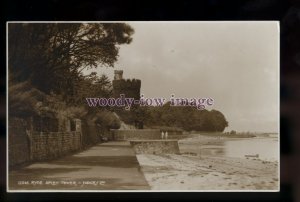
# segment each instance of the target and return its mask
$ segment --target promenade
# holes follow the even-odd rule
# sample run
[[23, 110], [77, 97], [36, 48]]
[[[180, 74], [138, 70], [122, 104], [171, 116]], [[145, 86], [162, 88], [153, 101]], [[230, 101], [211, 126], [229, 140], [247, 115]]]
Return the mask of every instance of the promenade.
[[9, 189], [18, 191], [23, 190], [57, 190], [61, 191], [66, 190], [147, 190], [150, 188], [141, 170], [133, 149], [128, 142], [124, 141], [120, 142], [111, 142], [99, 144], [79, 153], [63, 157], [55, 160], [44, 162], [35, 163], [17, 170], [11, 171], [9, 177]]

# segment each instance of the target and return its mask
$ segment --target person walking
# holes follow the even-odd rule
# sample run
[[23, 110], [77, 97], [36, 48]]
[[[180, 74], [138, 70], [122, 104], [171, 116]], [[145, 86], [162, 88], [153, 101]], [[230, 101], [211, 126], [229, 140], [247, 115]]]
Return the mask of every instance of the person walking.
[[164, 135], [165, 137], [163, 130], [161, 133], [161, 139], [164, 139]]
[[165, 135], [165, 139], [168, 139], [168, 132], [166, 131]]

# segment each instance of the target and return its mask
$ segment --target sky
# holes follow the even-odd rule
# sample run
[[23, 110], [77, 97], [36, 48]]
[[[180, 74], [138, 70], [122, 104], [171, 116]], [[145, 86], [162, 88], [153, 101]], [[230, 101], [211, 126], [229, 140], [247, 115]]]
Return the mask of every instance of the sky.
[[279, 25], [275, 22], [127, 22], [135, 29], [132, 44], [120, 46], [118, 61], [113, 68], [100, 67], [85, 72], [97, 71], [99, 75], [106, 74], [112, 80], [115, 69], [124, 71], [123, 77], [141, 79], [142, 83], [141, 92], [146, 97], [162, 97], [168, 100], [173, 93], [175, 97], [200, 98], [210, 97], [214, 99], [214, 105], [207, 110], [216, 109], [223, 113], [229, 124], [225, 131], [235, 130], [241, 132], [278, 132], [279, 128], [279, 36]]

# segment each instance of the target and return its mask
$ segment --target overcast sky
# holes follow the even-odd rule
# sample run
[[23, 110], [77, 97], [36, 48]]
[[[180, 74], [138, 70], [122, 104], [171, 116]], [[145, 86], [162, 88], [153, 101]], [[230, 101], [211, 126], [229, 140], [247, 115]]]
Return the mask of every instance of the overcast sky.
[[[279, 35], [277, 23], [273, 22], [177, 22], [154, 23], [138, 22], [129, 22], [135, 31], [132, 44], [120, 46], [119, 59], [114, 68], [124, 70], [123, 78], [134, 78], [141, 79], [142, 83], [141, 92], [147, 97], [162, 97], [169, 99], [172, 92], [177, 97], [197, 98], [206, 97], [213, 97], [215, 102], [212, 108], [223, 112], [230, 126], [224, 130], [278, 132], [279, 90], [278, 59], [278, 39]], [[99, 68], [95, 71], [100, 74], [105, 73], [113, 80], [113, 68]]]

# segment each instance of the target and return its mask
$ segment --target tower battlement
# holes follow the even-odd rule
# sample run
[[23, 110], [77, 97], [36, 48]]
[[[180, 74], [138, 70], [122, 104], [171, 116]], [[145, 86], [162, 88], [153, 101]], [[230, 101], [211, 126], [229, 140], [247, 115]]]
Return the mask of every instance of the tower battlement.
[[118, 88], [122, 87], [123, 88], [138, 88], [136, 87], [140, 88], [141, 86], [141, 80], [137, 79], [123, 79], [119, 80], [113, 80], [113, 86]]

